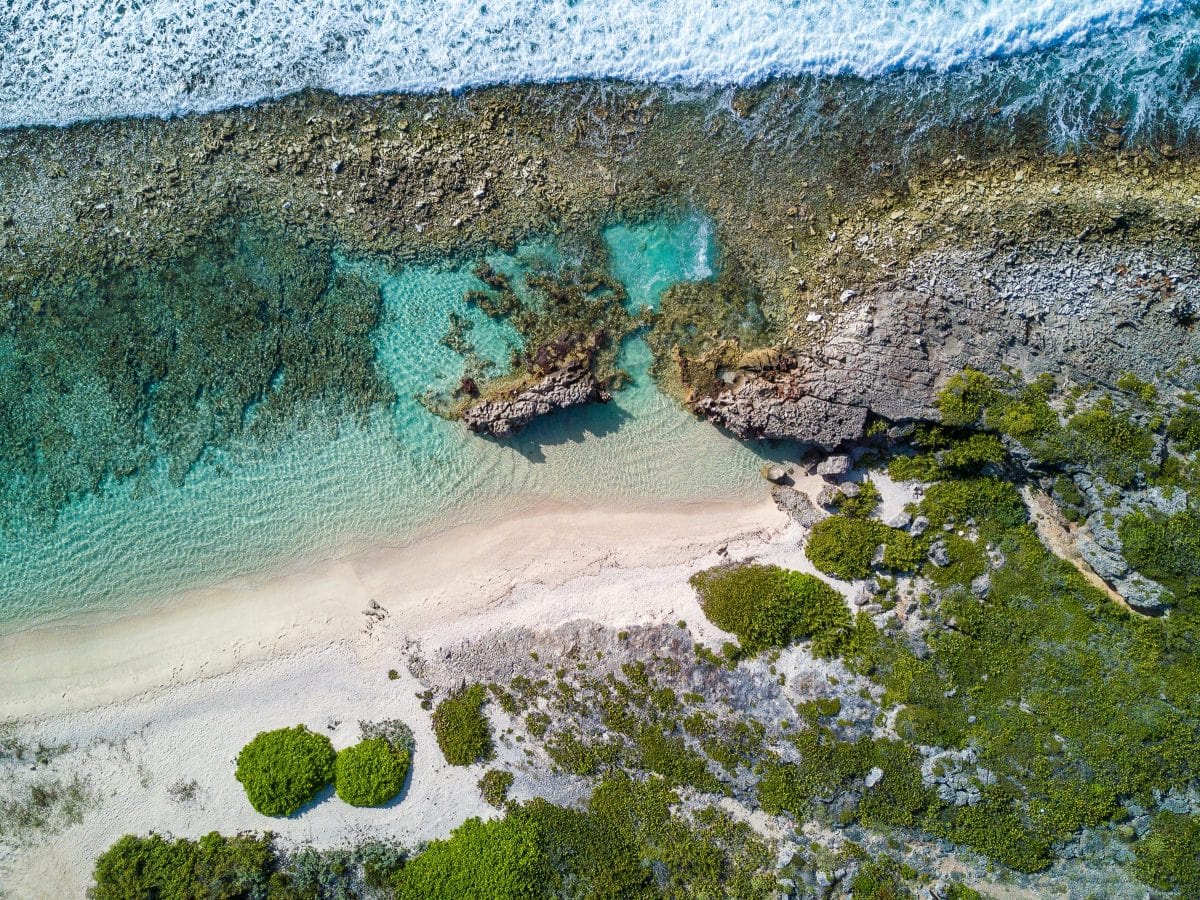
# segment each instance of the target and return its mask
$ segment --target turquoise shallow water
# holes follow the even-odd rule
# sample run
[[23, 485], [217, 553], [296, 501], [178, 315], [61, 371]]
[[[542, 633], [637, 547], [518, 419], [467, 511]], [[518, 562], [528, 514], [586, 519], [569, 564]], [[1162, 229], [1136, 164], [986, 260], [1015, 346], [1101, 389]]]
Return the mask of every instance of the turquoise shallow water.
[[[650, 352], [639, 336], [626, 339], [619, 359], [632, 378], [610, 403], [548, 417], [504, 445], [469, 434], [464, 427], [431, 414], [416, 398], [428, 388], [455, 384], [463, 370], [463, 358], [441, 342], [452, 311], [468, 318], [472, 343], [502, 371], [518, 338], [509, 324], [489, 319], [463, 302], [463, 291], [480, 285], [468, 267], [424, 266], [392, 272], [379, 264], [337, 260], [380, 284], [385, 312], [374, 336], [378, 363], [396, 389], [397, 403], [361, 424], [322, 418], [267, 454], [250, 445], [208, 453], [177, 486], [162, 471], [70, 502], [52, 528], [29, 526], [5, 537], [0, 545], [0, 619], [9, 629], [80, 611], [108, 611], [235, 576], [286, 569], [302, 558], [351, 554], [374, 546], [399, 544], [438, 527], [492, 519], [547, 500], [589, 504], [633, 505], [759, 496], [761, 455], [691, 416], [659, 391], [649, 376]], [[710, 277], [718, 264], [709, 222], [695, 215], [676, 220], [610, 228], [605, 235], [613, 272], [627, 286], [630, 307], [655, 306], [664, 288], [676, 281]], [[530, 266], [556, 264], [553, 246], [535, 244], [489, 259], [495, 268], [515, 274]]]

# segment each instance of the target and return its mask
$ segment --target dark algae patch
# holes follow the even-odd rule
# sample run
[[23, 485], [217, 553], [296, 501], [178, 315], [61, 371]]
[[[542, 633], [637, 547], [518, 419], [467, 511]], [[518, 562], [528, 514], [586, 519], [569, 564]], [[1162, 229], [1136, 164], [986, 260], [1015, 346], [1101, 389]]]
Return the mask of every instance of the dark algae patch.
[[249, 221], [223, 220], [165, 258], [141, 267], [91, 271], [37, 289], [32, 300], [10, 312], [1, 338], [0, 371], [6, 387], [0, 409], [0, 481], [4, 486], [5, 527], [29, 520], [51, 523], [66, 500], [96, 491], [108, 479], [130, 479], [162, 465], [177, 483], [207, 451], [229, 448], [241, 437], [268, 447], [308, 424], [342, 416], [364, 418], [373, 407], [391, 400], [391, 388], [376, 370], [370, 334], [381, 311], [377, 288], [333, 265], [328, 247], [301, 246], [278, 230]]

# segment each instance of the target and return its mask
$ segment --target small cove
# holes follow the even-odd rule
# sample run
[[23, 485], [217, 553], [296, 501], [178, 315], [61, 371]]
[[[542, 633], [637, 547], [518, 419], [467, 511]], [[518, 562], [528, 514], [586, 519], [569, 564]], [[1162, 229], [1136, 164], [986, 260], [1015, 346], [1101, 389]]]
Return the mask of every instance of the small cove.
[[[373, 336], [377, 363], [396, 393], [395, 403], [357, 422], [314, 413], [304, 427], [265, 452], [247, 440], [207, 451], [182, 480], [170, 481], [164, 467], [68, 501], [52, 525], [23, 525], [0, 538], [0, 627], [11, 631], [76, 613], [116, 614], [135, 605], [232, 578], [283, 571], [305, 560], [343, 556], [403, 543], [453, 525], [496, 520], [542, 503], [629, 507], [760, 497], [762, 455], [692, 416], [659, 391], [649, 373], [650, 350], [636, 333], [625, 340], [618, 360], [631, 378], [610, 403], [549, 416], [503, 444], [470, 434], [461, 424], [433, 416], [418, 400], [423, 391], [461, 378], [464, 359], [442, 341], [451, 313], [466, 317], [473, 346], [502, 373], [519, 338], [512, 326], [464, 303], [463, 292], [481, 285], [469, 264], [412, 266], [396, 272], [379, 263], [334, 259], [378, 284], [384, 307]], [[695, 214], [609, 228], [603, 235], [613, 275], [626, 286], [629, 308], [654, 307], [669, 284], [712, 277], [718, 263], [710, 222]], [[554, 264], [556, 248], [544, 240], [487, 258], [495, 269], [517, 277], [528, 266]]]

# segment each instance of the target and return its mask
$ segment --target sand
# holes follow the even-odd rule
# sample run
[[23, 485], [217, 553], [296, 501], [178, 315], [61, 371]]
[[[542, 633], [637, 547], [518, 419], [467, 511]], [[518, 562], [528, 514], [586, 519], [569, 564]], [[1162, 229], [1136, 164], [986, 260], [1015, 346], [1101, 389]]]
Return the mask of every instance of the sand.
[[[546, 629], [581, 617], [614, 625], [703, 619], [686, 579], [692, 572], [727, 558], [758, 556], [800, 566], [802, 531], [767, 502], [695, 504], [637, 510], [544, 508], [497, 524], [456, 528], [417, 543], [352, 560], [328, 561], [260, 584], [230, 583], [107, 622], [69, 622], [0, 638], [0, 719], [15, 722], [8, 731], [28, 740], [71, 747], [44, 767], [5, 767], [10, 788], [33, 780], [82, 777], [92, 797], [82, 822], [16, 847], [0, 838], [0, 892], [19, 898], [83, 897], [95, 856], [123, 833], [159, 832], [192, 837], [211, 831], [272, 830], [285, 840], [340, 847], [368, 834], [410, 844], [446, 834], [466, 817], [493, 814], [475, 787], [484, 767], [451, 768], [441, 759], [418, 695], [424, 687], [407, 672], [405, 658], [511, 625]], [[402, 799], [383, 809], [354, 809], [330, 798], [287, 820], [269, 819], [253, 812], [233, 775], [236, 752], [258, 731], [303, 722], [345, 747], [358, 739], [358, 721], [400, 717], [414, 727], [417, 743], [413, 775]], [[195, 798], [178, 801], [168, 789], [194, 780]]]
[[229, 671], [240, 665], [357, 634], [364, 626], [364, 612], [373, 600], [417, 633], [496, 605], [518, 585], [553, 587], [584, 572], [672, 563], [696, 557], [718, 543], [780, 527], [786, 519], [768, 500], [760, 503], [698, 503], [638, 510], [544, 507], [498, 523], [457, 527], [404, 547], [350, 560], [318, 562], [291, 574], [262, 582], [236, 581], [157, 602], [151, 608], [108, 621], [73, 620], [0, 637], [0, 722], [41, 718], [88, 708]]

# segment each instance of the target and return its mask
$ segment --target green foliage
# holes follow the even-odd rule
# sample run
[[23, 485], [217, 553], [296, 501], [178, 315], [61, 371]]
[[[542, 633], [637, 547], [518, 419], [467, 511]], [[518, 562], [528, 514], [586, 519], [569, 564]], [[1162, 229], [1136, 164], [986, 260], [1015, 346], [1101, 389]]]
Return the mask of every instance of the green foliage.
[[1162, 584], [1178, 596], [1200, 596], [1200, 515], [1191, 510], [1184, 510], [1169, 516], [1158, 514], [1151, 515], [1139, 510], [1128, 515], [1121, 522], [1118, 530], [1126, 560], [1142, 574]]
[[490, 759], [494, 754], [489, 721], [483, 711], [488, 695], [482, 684], [472, 684], [452, 694], [440, 702], [434, 710], [432, 718], [434, 731], [439, 745], [448, 763], [463, 766]]
[[981, 418], [987, 406], [999, 399], [1000, 393], [990, 378], [979, 371], [968, 368], [952, 376], [945, 387], [939, 394], [936, 400], [943, 424], [953, 427], [969, 427], [975, 425]]
[[879, 523], [868, 520], [854, 519], [842, 516], [831, 516], [819, 522], [813, 527], [806, 546], [806, 555], [816, 568], [827, 574], [849, 580], [866, 578], [870, 573], [873, 558], [881, 542]]
[[1182, 897], [1200, 897], [1200, 818], [1172, 812], [1160, 812], [1154, 819], [1148, 833], [1135, 847], [1134, 871], [1138, 878], [1151, 887], [1166, 891], [1178, 891]]
[[402, 789], [410, 767], [410, 756], [407, 750], [394, 748], [383, 738], [367, 739], [337, 753], [335, 767], [335, 781], [338, 798], [353, 806], [366, 807], [381, 806], [396, 797]]
[[995, 402], [986, 412], [984, 421], [987, 427], [1015, 439], [1028, 447], [1034, 447], [1041, 441], [1057, 433], [1060, 427], [1059, 417], [1049, 403], [1052, 380], [1040, 380], [1025, 387], [1014, 397], [1005, 397]]
[[969, 478], [936, 483], [927, 490], [921, 504], [921, 512], [930, 519], [930, 530], [935, 530], [945, 524], [964, 524], [969, 519], [974, 518], [988, 534], [1012, 528], [1026, 522], [1027, 511], [1019, 492], [1012, 484], [997, 478]]
[[659, 727], [643, 727], [637, 741], [644, 769], [662, 776], [673, 786], [691, 786], [706, 793], [719, 793], [723, 790], [720, 781], [708, 771], [707, 763], [704, 756], [688, 748], [682, 737], [665, 734]]
[[1188, 405], [1183, 407], [1176, 411], [1167, 424], [1166, 433], [1178, 451], [1186, 455], [1196, 453], [1200, 448], [1200, 407]]
[[997, 435], [986, 433], [975, 433], [940, 452], [938, 462], [946, 472], [957, 475], [976, 473], [986, 465], [1002, 463], [1006, 458], [1007, 452]]
[[488, 822], [471, 819], [444, 841], [434, 841], [395, 877], [397, 898], [487, 898], [491, 900], [568, 896], [589, 900], [660, 898], [714, 900], [729, 897], [765, 900], [774, 894], [773, 853], [748, 827], [716, 809], [701, 809], [686, 818], [671, 811], [678, 798], [660, 778], [642, 782], [618, 775], [599, 783], [585, 809], [562, 808], [541, 800], [510, 807], [506, 817]]
[[855, 900], [907, 900], [916, 896], [906, 886], [902, 877], [900, 865], [888, 857], [881, 857], [865, 863], [855, 875], [851, 883], [851, 888]]
[[850, 626], [849, 613], [839, 593], [816, 577], [772, 566], [745, 564], [719, 567], [696, 573], [691, 580], [706, 616], [719, 627], [736, 635], [744, 652], [755, 655], [769, 648], [785, 646], [797, 640], [812, 638], [814, 654], [833, 655]]
[[1132, 394], [1145, 404], [1153, 403], [1158, 398], [1158, 389], [1152, 384], [1144, 381], [1132, 372], [1126, 372], [1117, 379], [1116, 386], [1119, 390]]
[[97, 859], [94, 870], [94, 885], [91, 896], [96, 900], [138, 900], [144, 898], [169, 898], [173, 900], [236, 900], [240, 898], [265, 896], [275, 864], [269, 836], [240, 835], [228, 838], [214, 832], [194, 841], [182, 839], [173, 841], [154, 834], [144, 838], [127, 835], [117, 841]]
[[486, 802], [493, 806], [498, 808], [502, 807], [507, 800], [509, 792], [514, 781], [513, 773], [504, 770], [494, 769], [489, 769], [481, 778], [478, 784], [481, 794]]
[[[849, 665], [884, 682], [886, 704], [902, 704], [895, 730], [908, 742], [940, 746], [973, 746], [997, 782], [983, 790], [979, 806], [962, 808], [929, 807], [915, 819], [919, 827], [973, 848], [1015, 869], [1036, 870], [1051, 862], [1051, 842], [1111, 819], [1122, 798], [1133, 797], [1150, 804], [1154, 789], [1187, 783], [1199, 773], [1200, 745], [1200, 663], [1196, 650], [1200, 623], [1180, 609], [1164, 620], [1134, 619], [1084, 580], [1072, 566], [1049, 553], [1028, 525], [1015, 488], [996, 479], [971, 479], [933, 484], [919, 507], [935, 529], [943, 522], [974, 518], [985, 541], [974, 543], [951, 534], [944, 536], [953, 562], [941, 569], [925, 563], [920, 572], [940, 585], [939, 623], [925, 635], [931, 653], [919, 660], [905, 644], [860, 619], [844, 649]], [[994, 543], [1005, 562], [991, 572], [991, 591], [983, 602], [970, 591], [970, 579], [987, 568], [983, 542]]]
[[[793, 736], [792, 740], [800, 754], [800, 762], [767, 761], [761, 768], [757, 792], [759, 804], [769, 814], [791, 813], [796, 816], [806, 816], [815, 804], [823, 803], [843, 792], [854, 791], [861, 793], [856, 809], [843, 811], [851, 815], [843, 821], [860, 820], [869, 827], [915, 827], [936, 798], [922, 783], [919, 768], [919, 756], [913, 748], [901, 742], [865, 738], [855, 741], [839, 740], [831, 730], [818, 726], [805, 729]], [[879, 768], [883, 776], [870, 788], [866, 788], [864, 779], [873, 768]]]
[[1117, 486], [1124, 487], [1131, 485], [1138, 474], [1147, 470], [1154, 440], [1150, 432], [1115, 410], [1111, 400], [1104, 398], [1093, 407], [1072, 417], [1061, 436], [1063, 458], [1079, 460]]
[[1067, 477], [1059, 475], [1055, 480], [1053, 488], [1053, 496], [1060, 509], [1069, 520], [1077, 523], [1083, 521], [1087, 506], [1087, 500], [1074, 481]]
[[310, 732], [303, 724], [259, 734], [241, 750], [237, 758], [236, 779], [241, 782], [252, 805], [258, 812], [270, 816], [290, 816], [310, 801], [334, 778], [335, 753], [328, 737]]
[[806, 546], [806, 556], [821, 572], [845, 579], [863, 579], [871, 574], [873, 561], [880, 546], [885, 547], [881, 567], [894, 571], [905, 572], [914, 570], [926, 555], [924, 543], [902, 530], [891, 528], [875, 520], [850, 518], [843, 516], [831, 516], [817, 523], [813, 528]]
[[843, 515], [856, 518], [868, 518], [874, 513], [882, 498], [878, 488], [873, 481], [866, 479], [859, 486], [859, 494], [853, 497], [843, 497], [837, 504], [838, 511]]
[[541, 849], [542, 832], [537, 822], [521, 816], [510, 816], [485, 822], [477, 818], [469, 819], [453, 831], [449, 838], [432, 842], [397, 873], [394, 884], [397, 900], [460, 900], [464, 898], [487, 898], [497, 900], [523, 900], [547, 896], [544, 887], [550, 873]]

